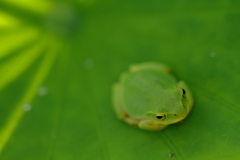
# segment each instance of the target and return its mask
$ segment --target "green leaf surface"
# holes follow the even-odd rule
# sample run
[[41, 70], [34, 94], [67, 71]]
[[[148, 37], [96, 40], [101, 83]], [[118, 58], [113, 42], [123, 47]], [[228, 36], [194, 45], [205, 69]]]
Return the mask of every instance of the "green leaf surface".
[[[60, 2], [56, 1], [42, 0], [33, 1], [29, 0], [13, 1], [1, 0], [0, 5], [0, 160], [14, 160], [18, 159], [31, 160], [78, 160], [123, 160], [166, 159], [189, 160], [218, 159], [222, 160], [239, 159], [240, 155], [240, 101], [239, 97], [240, 93], [239, 85], [240, 81], [240, 3], [236, 0], [207, 0], [179, 0], [169, 1], [155, 0], [105, 1], [85, 0]], [[191, 114], [181, 123], [172, 125], [160, 132], [145, 131], [128, 125], [118, 120], [113, 110], [111, 102], [111, 87], [114, 82], [118, 81], [119, 75], [128, 69], [129, 65], [147, 61], [154, 61], [164, 63], [171, 67], [173, 73], [178, 79], [186, 81], [193, 93], [195, 103]]]

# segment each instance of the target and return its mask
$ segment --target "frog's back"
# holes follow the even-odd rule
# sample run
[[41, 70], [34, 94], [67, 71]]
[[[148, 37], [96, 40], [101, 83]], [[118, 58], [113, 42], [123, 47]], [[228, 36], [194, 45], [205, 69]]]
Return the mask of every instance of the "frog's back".
[[165, 96], [164, 98], [161, 93], [165, 93], [167, 91], [175, 88], [176, 86], [176, 81], [173, 76], [165, 72], [157, 70], [149, 69], [144, 69], [134, 72], [126, 73], [123, 79], [123, 97], [124, 107], [127, 113], [131, 116], [139, 117], [140, 118], [145, 116], [147, 112], [155, 109], [159, 102], [164, 101]]

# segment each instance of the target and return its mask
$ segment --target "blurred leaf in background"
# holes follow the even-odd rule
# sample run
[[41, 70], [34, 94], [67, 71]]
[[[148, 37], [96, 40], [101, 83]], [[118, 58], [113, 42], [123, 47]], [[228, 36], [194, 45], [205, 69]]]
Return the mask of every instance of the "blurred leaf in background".
[[[150, 159], [192, 159], [196, 160], [209, 159], [237, 159], [240, 155], [240, 101], [239, 97], [240, 93], [239, 85], [240, 81], [240, 2], [236, 0], [205, 1], [175, 0], [171, 1], [153, 0], [123, 0], [119, 1], [101, 0], [56, 1], [44, 0], [1, 0], [0, 5], [0, 160], [14, 160], [18, 159], [31, 160], [41, 160], [45, 159], [68, 160], [84, 159], [113, 160], [125, 159], [129, 160]], [[111, 85], [118, 80], [120, 73], [127, 70], [129, 64], [151, 61], [161, 62], [169, 65], [178, 79], [185, 80], [192, 90], [195, 100], [195, 104], [192, 112], [183, 123], [171, 125], [162, 132], [151, 132], [132, 127], [117, 119], [113, 111], [111, 101]]]

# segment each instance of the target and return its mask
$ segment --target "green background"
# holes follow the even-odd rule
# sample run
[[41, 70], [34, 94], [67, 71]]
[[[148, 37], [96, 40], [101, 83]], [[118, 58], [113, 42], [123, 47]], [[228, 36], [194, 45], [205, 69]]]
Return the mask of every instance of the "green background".
[[[13, 1], [1, 0], [0, 6], [0, 160], [14, 160], [18, 159], [31, 160], [89, 160], [93, 159], [102, 160], [111, 160], [172, 159], [185, 160], [218, 159], [222, 160], [240, 158], [240, 87], [240, 0], [175, 0], [171, 1], [155, 0], [102, 0], [56, 1], [38, 0], [34, 1], [27, 0]], [[113, 111], [111, 101], [111, 85], [117, 81], [120, 74], [128, 69], [129, 65], [147, 61], [154, 61], [164, 63], [171, 67], [172, 71], [177, 78], [185, 81], [193, 92], [195, 104], [191, 113], [182, 124], [174, 124], [160, 132], [154, 132], [144, 131], [128, 125], [117, 119]]]

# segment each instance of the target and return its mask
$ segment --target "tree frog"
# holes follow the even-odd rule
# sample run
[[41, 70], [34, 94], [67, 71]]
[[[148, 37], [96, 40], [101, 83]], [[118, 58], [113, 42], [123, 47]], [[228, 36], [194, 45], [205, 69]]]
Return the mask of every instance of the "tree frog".
[[113, 107], [116, 113], [118, 118], [122, 120], [131, 125], [139, 127], [141, 129], [153, 131], [158, 131], [162, 130], [171, 124], [181, 122], [190, 112], [192, 108], [193, 104], [193, 98], [190, 90], [186, 84], [182, 81], [177, 81], [170, 73], [170, 69], [166, 65], [154, 62], [146, 62], [144, 63], [137, 64], [129, 66], [129, 71], [121, 74], [119, 82], [114, 84], [112, 88], [112, 93]]

